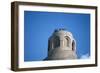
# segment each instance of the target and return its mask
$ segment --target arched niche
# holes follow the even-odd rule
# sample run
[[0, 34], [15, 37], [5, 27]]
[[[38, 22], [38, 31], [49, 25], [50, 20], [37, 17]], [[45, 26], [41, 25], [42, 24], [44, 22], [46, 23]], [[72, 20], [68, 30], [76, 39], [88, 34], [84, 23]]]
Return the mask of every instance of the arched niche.
[[53, 47], [55, 48], [60, 47], [60, 38], [57, 36], [55, 36], [53, 40]]
[[71, 41], [71, 39], [67, 36], [65, 37], [66, 41], [66, 46], [69, 47], [70, 47]]
[[76, 45], [74, 39], [72, 42], [72, 50], [75, 51]]

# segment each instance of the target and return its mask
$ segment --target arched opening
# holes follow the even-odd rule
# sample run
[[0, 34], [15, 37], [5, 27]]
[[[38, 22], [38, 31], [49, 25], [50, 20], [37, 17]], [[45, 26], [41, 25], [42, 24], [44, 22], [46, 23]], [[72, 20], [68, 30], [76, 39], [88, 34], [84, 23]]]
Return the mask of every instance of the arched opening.
[[53, 42], [54, 40], [53, 45], [54, 43], [54, 48], [56, 48], [60, 46], [60, 38], [57, 36], [55, 36]]
[[72, 49], [74, 52], [75, 48], [75, 41], [73, 41], [72, 44]]
[[70, 45], [71, 40], [70, 39], [67, 35], [66, 37], [66, 43], [67, 41], [66, 46], [69, 47]]

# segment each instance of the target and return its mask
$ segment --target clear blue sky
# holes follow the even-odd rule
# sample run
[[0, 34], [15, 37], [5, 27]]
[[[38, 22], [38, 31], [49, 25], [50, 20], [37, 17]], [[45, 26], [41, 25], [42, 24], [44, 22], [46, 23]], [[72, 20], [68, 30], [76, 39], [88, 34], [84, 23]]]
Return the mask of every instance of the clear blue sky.
[[48, 38], [52, 35], [53, 31], [58, 28], [65, 28], [72, 33], [76, 41], [77, 50], [76, 51], [79, 59], [82, 55], [86, 54], [90, 55], [90, 14], [85, 14], [73, 13], [69, 13], [53, 12], [45, 12], [29, 11], [24, 11], [24, 61], [32, 61], [43, 60], [47, 55], [48, 42]]

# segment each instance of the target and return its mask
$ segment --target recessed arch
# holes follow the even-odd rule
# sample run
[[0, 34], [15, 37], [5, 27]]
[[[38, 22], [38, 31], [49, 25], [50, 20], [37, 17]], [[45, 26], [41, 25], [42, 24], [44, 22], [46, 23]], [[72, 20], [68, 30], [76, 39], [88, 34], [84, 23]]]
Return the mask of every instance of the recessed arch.
[[75, 51], [75, 47], [76, 45], [74, 39], [72, 42], [72, 50]]
[[57, 36], [55, 36], [53, 40], [54, 48], [60, 47], [60, 38]]
[[70, 37], [66, 36], [65, 39], [66, 37], [66, 43], [67, 41], [66, 46], [69, 47], [70, 47], [71, 41]]

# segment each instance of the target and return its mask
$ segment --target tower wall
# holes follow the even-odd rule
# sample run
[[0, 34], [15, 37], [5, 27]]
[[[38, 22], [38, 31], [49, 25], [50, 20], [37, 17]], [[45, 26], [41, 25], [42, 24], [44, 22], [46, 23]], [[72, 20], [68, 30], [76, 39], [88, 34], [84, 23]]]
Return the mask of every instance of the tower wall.
[[56, 30], [49, 39], [48, 44], [48, 57], [45, 59], [50, 60], [59, 60], [72, 59], [76, 59], [77, 58], [76, 51], [76, 42], [74, 38], [73, 37], [72, 33], [64, 30], [59, 29], [61, 30]]

